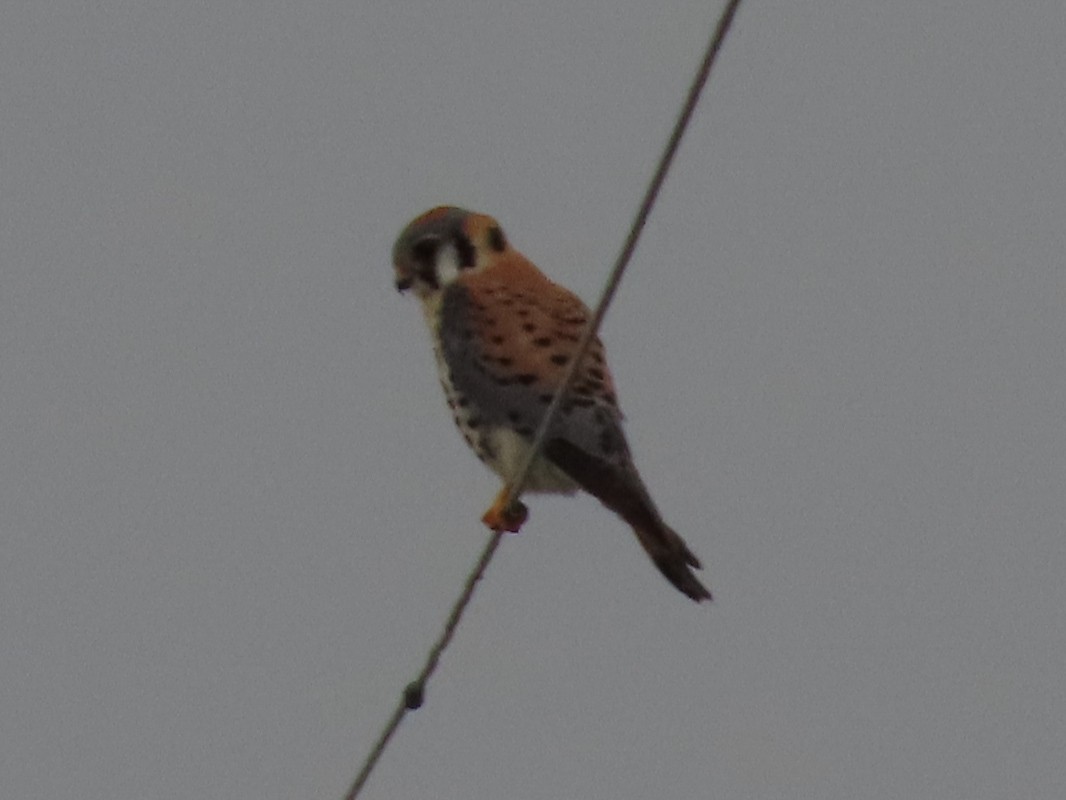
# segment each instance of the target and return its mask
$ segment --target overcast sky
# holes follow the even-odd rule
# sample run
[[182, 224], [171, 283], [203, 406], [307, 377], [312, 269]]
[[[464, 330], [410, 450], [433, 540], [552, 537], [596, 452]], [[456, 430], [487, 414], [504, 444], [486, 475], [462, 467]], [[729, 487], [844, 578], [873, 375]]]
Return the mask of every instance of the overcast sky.
[[[410, 217], [443, 202], [494, 214], [522, 253], [592, 303], [615, 256], [720, 8], [705, 2], [138, 2], [60, 0], [0, 5], [0, 743], [0, 795], [13, 798], [340, 798], [408, 680], [415, 675], [486, 535], [478, 520], [498, 486], [457, 436], [442, 398], [418, 304], [394, 290], [389, 248]], [[923, 2], [746, 1], [603, 331], [637, 463], [665, 516], [704, 561], [715, 603], [697, 607], [664, 582], [621, 522], [590, 498], [534, 498], [524, 532], [505, 541], [429, 691], [424, 708], [406, 719], [367, 787], [365, 798], [754, 798], [1062, 799], [1066, 793], [1066, 12], [1062, 0]]]

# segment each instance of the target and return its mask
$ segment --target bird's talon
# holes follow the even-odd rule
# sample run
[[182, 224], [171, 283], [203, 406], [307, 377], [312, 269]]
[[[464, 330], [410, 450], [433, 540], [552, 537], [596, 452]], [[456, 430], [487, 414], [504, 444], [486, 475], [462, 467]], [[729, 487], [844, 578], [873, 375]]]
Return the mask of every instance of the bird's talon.
[[509, 507], [505, 507], [498, 501], [483, 514], [482, 520], [487, 527], [496, 532], [508, 532], [517, 533], [528, 516], [528, 508], [518, 500], [513, 501]]

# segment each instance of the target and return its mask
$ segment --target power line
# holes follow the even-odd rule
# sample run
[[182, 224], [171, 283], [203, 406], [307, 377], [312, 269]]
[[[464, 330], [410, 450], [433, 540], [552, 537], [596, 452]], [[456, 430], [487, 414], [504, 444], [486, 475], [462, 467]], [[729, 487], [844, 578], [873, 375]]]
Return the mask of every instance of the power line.
[[[570, 360], [563, 381], [546, 410], [527, 456], [511, 483], [504, 507], [508, 507], [519, 497], [530, 470], [540, 451], [550, 426], [601, 323], [622, 279], [648, 217], [654, 205], [712, 68], [741, 0], [729, 0], [723, 10], [674, 126], [626, 239], [614, 265], [596, 308], [578, 344], [575, 357]], [[355, 800], [407, 711], [419, 708], [423, 702], [425, 685], [436, 669], [441, 655], [450, 642], [477, 585], [492, 559], [502, 539], [502, 533], [493, 533], [487, 542], [459, 597], [453, 606], [441, 635], [430, 650], [425, 663], [417, 678], [405, 687], [403, 696], [383, 730], [346, 795], [344, 800]]]
[[648, 217], [654, 205], [685, 131], [689, 123], [722, 42], [729, 28], [740, 0], [730, 0], [722, 14], [660, 160], [621, 250], [617, 258], [593, 315], [585, 329], [577, 347], [576, 354], [569, 362], [562, 384], [555, 394], [536, 432], [531, 449], [512, 483], [505, 507], [516, 500], [546, 437], [548, 429], [586, 354], [592, 340], [595, 336], [625, 272]]

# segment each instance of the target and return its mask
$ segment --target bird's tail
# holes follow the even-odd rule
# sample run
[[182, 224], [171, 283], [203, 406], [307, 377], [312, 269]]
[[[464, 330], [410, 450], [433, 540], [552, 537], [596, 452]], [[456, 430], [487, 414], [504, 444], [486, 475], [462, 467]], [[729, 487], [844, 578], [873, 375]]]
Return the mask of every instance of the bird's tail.
[[633, 529], [639, 541], [659, 570], [675, 587], [696, 602], [713, 599], [710, 592], [691, 570], [701, 568], [701, 564], [679, 535], [664, 523], [641, 480], [634, 469], [624, 469], [595, 458], [563, 439], [549, 439], [544, 448], [550, 459], [582, 487], [629, 524]]
[[639, 541], [661, 573], [680, 591], [696, 602], [713, 599], [710, 591], [701, 583], [692, 570], [702, 568], [700, 562], [677, 533], [660, 520], [645, 520], [636, 525], [634, 520], [630, 522]]

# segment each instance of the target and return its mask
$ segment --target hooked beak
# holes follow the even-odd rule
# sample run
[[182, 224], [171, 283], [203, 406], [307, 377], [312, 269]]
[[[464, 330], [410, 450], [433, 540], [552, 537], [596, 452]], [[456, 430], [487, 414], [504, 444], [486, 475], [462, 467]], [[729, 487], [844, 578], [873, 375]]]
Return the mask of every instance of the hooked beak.
[[415, 275], [413, 270], [406, 264], [396, 263], [394, 266], [396, 275], [395, 282], [396, 288], [402, 294], [413, 287], [415, 280]]

